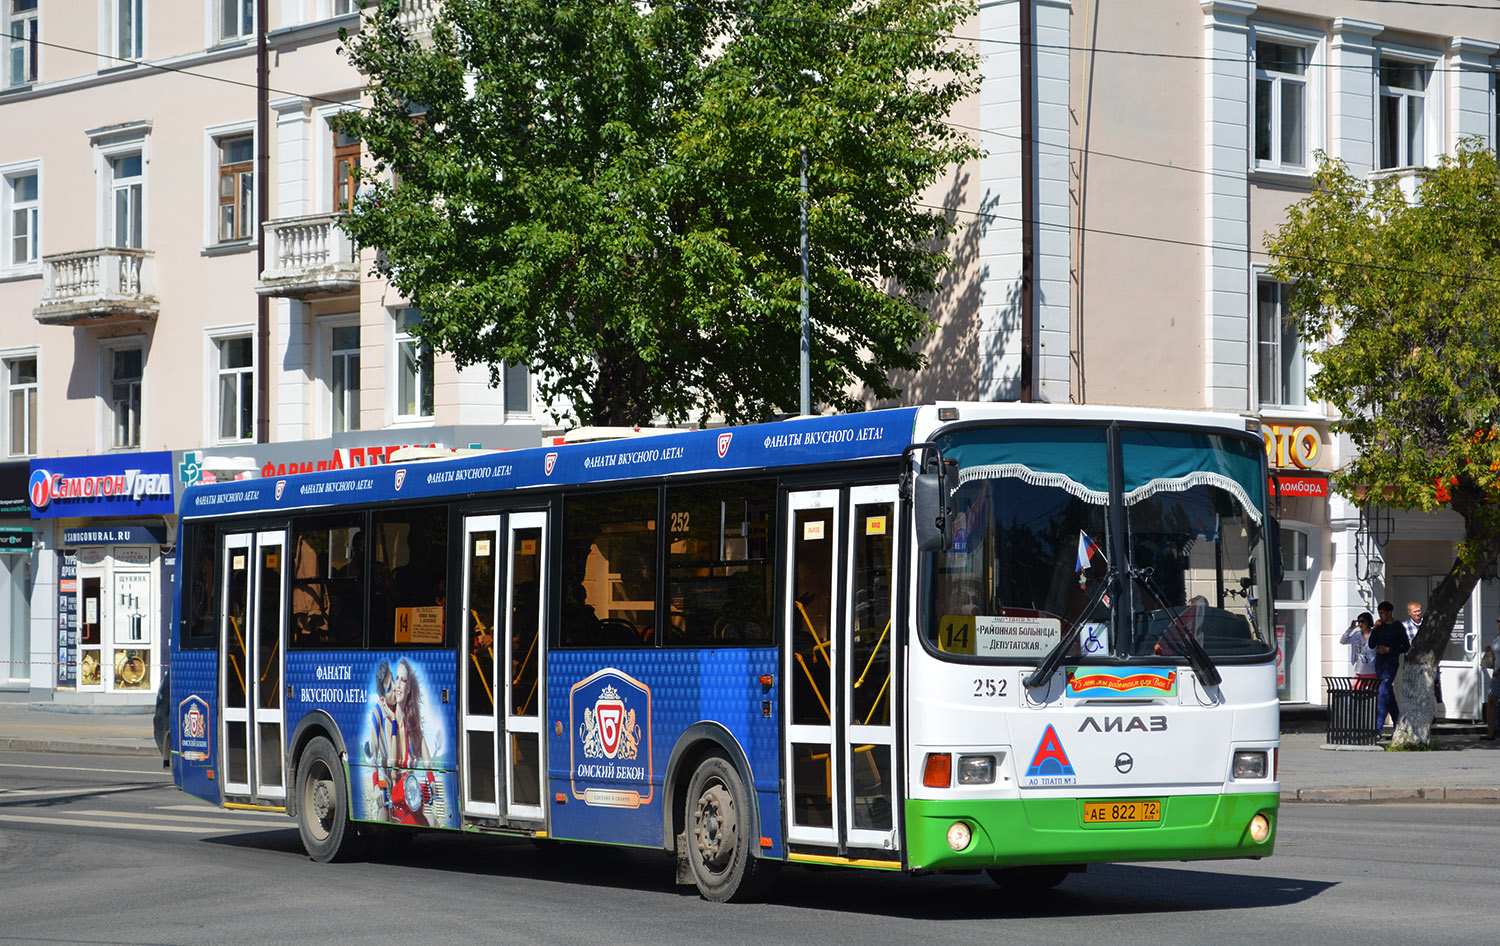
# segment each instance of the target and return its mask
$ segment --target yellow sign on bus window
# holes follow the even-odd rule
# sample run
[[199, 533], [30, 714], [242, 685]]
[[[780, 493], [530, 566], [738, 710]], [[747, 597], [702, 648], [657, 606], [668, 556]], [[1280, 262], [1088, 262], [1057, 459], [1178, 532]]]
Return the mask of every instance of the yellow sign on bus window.
[[883, 515], [867, 517], [865, 521], [865, 535], [884, 535], [887, 531], [887, 517]]
[[945, 615], [940, 619], [939, 626], [938, 645], [941, 651], [948, 653], [971, 655], [975, 654], [975, 618], [971, 615]]
[[400, 607], [395, 609], [396, 623], [394, 639], [396, 643], [439, 644], [443, 643], [443, 608], [439, 606], [427, 606], [423, 607]]

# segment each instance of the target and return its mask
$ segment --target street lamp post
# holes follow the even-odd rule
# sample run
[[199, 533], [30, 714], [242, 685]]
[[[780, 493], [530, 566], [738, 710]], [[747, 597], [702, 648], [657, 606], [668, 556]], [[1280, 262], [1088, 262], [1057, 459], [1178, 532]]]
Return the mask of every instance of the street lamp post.
[[805, 416], [811, 413], [810, 392], [810, 356], [811, 338], [809, 296], [808, 212], [807, 207], [808, 185], [808, 158], [806, 146], [800, 146], [801, 164], [800, 193], [800, 242], [801, 264], [800, 318], [801, 328], [800, 363], [800, 413]]

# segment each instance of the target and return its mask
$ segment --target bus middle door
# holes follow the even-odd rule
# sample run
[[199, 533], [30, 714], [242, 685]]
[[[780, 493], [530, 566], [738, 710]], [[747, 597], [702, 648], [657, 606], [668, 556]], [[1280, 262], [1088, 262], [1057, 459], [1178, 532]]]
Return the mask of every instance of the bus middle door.
[[266, 531], [226, 535], [223, 553], [224, 598], [221, 632], [220, 692], [222, 696], [221, 737], [225, 796], [238, 796], [278, 807], [285, 804], [283, 680], [284, 565], [285, 531]]

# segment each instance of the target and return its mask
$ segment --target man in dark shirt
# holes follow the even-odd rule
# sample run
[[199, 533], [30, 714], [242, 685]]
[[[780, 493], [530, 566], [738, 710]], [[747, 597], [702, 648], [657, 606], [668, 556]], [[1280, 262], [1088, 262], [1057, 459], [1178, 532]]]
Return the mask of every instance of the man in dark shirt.
[[1379, 618], [1368, 639], [1368, 645], [1375, 654], [1375, 667], [1378, 684], [1376, 731], [1378, 736], [1388, 712], [1393, 726], [1398, 723], [1399, 711], [1394, 692], [1394, 680], [1400, 664], [1400, 658], [1410, 647], [1404, 626], [1393, 619], [1393, 605], [1386, 601], [1380, 603], [1378, 608]]

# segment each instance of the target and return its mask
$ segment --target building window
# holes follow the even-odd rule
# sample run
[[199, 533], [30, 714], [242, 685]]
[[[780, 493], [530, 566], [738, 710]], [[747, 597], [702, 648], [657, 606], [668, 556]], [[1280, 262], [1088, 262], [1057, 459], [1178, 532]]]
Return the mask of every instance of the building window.
[[138, 152], [109, 158], [110, 184], [110, 233], [113, 247], [140, 249], [143, 245], [143, 157]]
[[219, 41], [226, 42], [253, 35], [255, 27], [255, 13], [254, 0], [218, 0]]
[[253, 214], [254, 177], [253, 172], [253, 135], [243, 135], [219, 139], [217, 143], [219, 168], [217, 194], [218, 198], [217, 241], [223, 243], [250, 239]]
[[1289, 285], [1262, 279], [1258, 284], [1258, 316], [1257, 320], [1259, 397], [1262, 405], [1283, 406], [1305, 406], [1307, 375], [1305, 350], [1294, 320], [1290, 318], [1286, 308]]
[[36, 264], [39, 258], [39, 177], [34, 169], [5, 177], [3, 191], [0, 196], [6, 202], [4, 223], [8, 225], [4, 231], [5, 244], [0, 256], [0, 267], [19, 268]]
[[5, 360], [4, 371], [7, 387], [7, 420], [8, 426], [7, 445], [8, 455], [13, 457], [32, 456], [37, 453], [37, 412], [38, 406], [37, 359], [33, 356]]
[[118, 448], [134, 448], [140, 445], [141, 394], [144, 356], [142, 347], [132, 347], [107, 350], [109, 369], [109, 397], [112, 426], [111, 446]]
[[220, 442], [249, 441], [253, 438], [255, 380], [252, 340], [248, 335], [217, 339], [217, 408], [218, 424], [217, 437]]
[[13, 87], [27, 85], [37, 81], [38, 73], [37, 67], [39, 44], [38, 29], [37, 0], [6, 0], [9, 8], [8, 37], [8, 67], [6, 72], [9, 85]]
[[139, 59], [143, 57], [143, 0], [113, 0], [112, 9], [114, 20], [115, 47], [114, 54], [118, 59], [127, 60]]
[[360, 140], [335, 129], [333, 152], [333, 211], [345, 211], [349, 209], [358, 186], [357, 175], [360, 163]]
[[414, 308], [400, 310], [397, 317], [396, 345], [397, 353], [397, 415], [402, 418], [427, 418], [434, 416], [433, 350], [414, 333], [423, 320], [421, 310]]
[[504, 410], [508, 413], [529, 413], [531, 409], [530, 398], [530, 380], [529, 371], [526, 365], [506, 363], [504, 367]]
[[1428, 70], [1422, 64], [1384, 60], [1379, 65], [1379, 169], [1421, 167], [1425, 162], [1424, 137], [1425, 94]]
[[1255, 99], [1255, 161], [1258, 166], [1304, 169], [1307, 164], [1307, 105], [1308, 91], [1307, 74], [1309, 51], [1306, 47], [1268, 40], [1257, 40], [1255, 44], [1256, 70]]
[[334, 434], [360, 429], [360, 333], [358, 325], [344, 326], [336, 326], [331, 329], [331, 370], [329, 375], [331, 400], [331, 429]]

